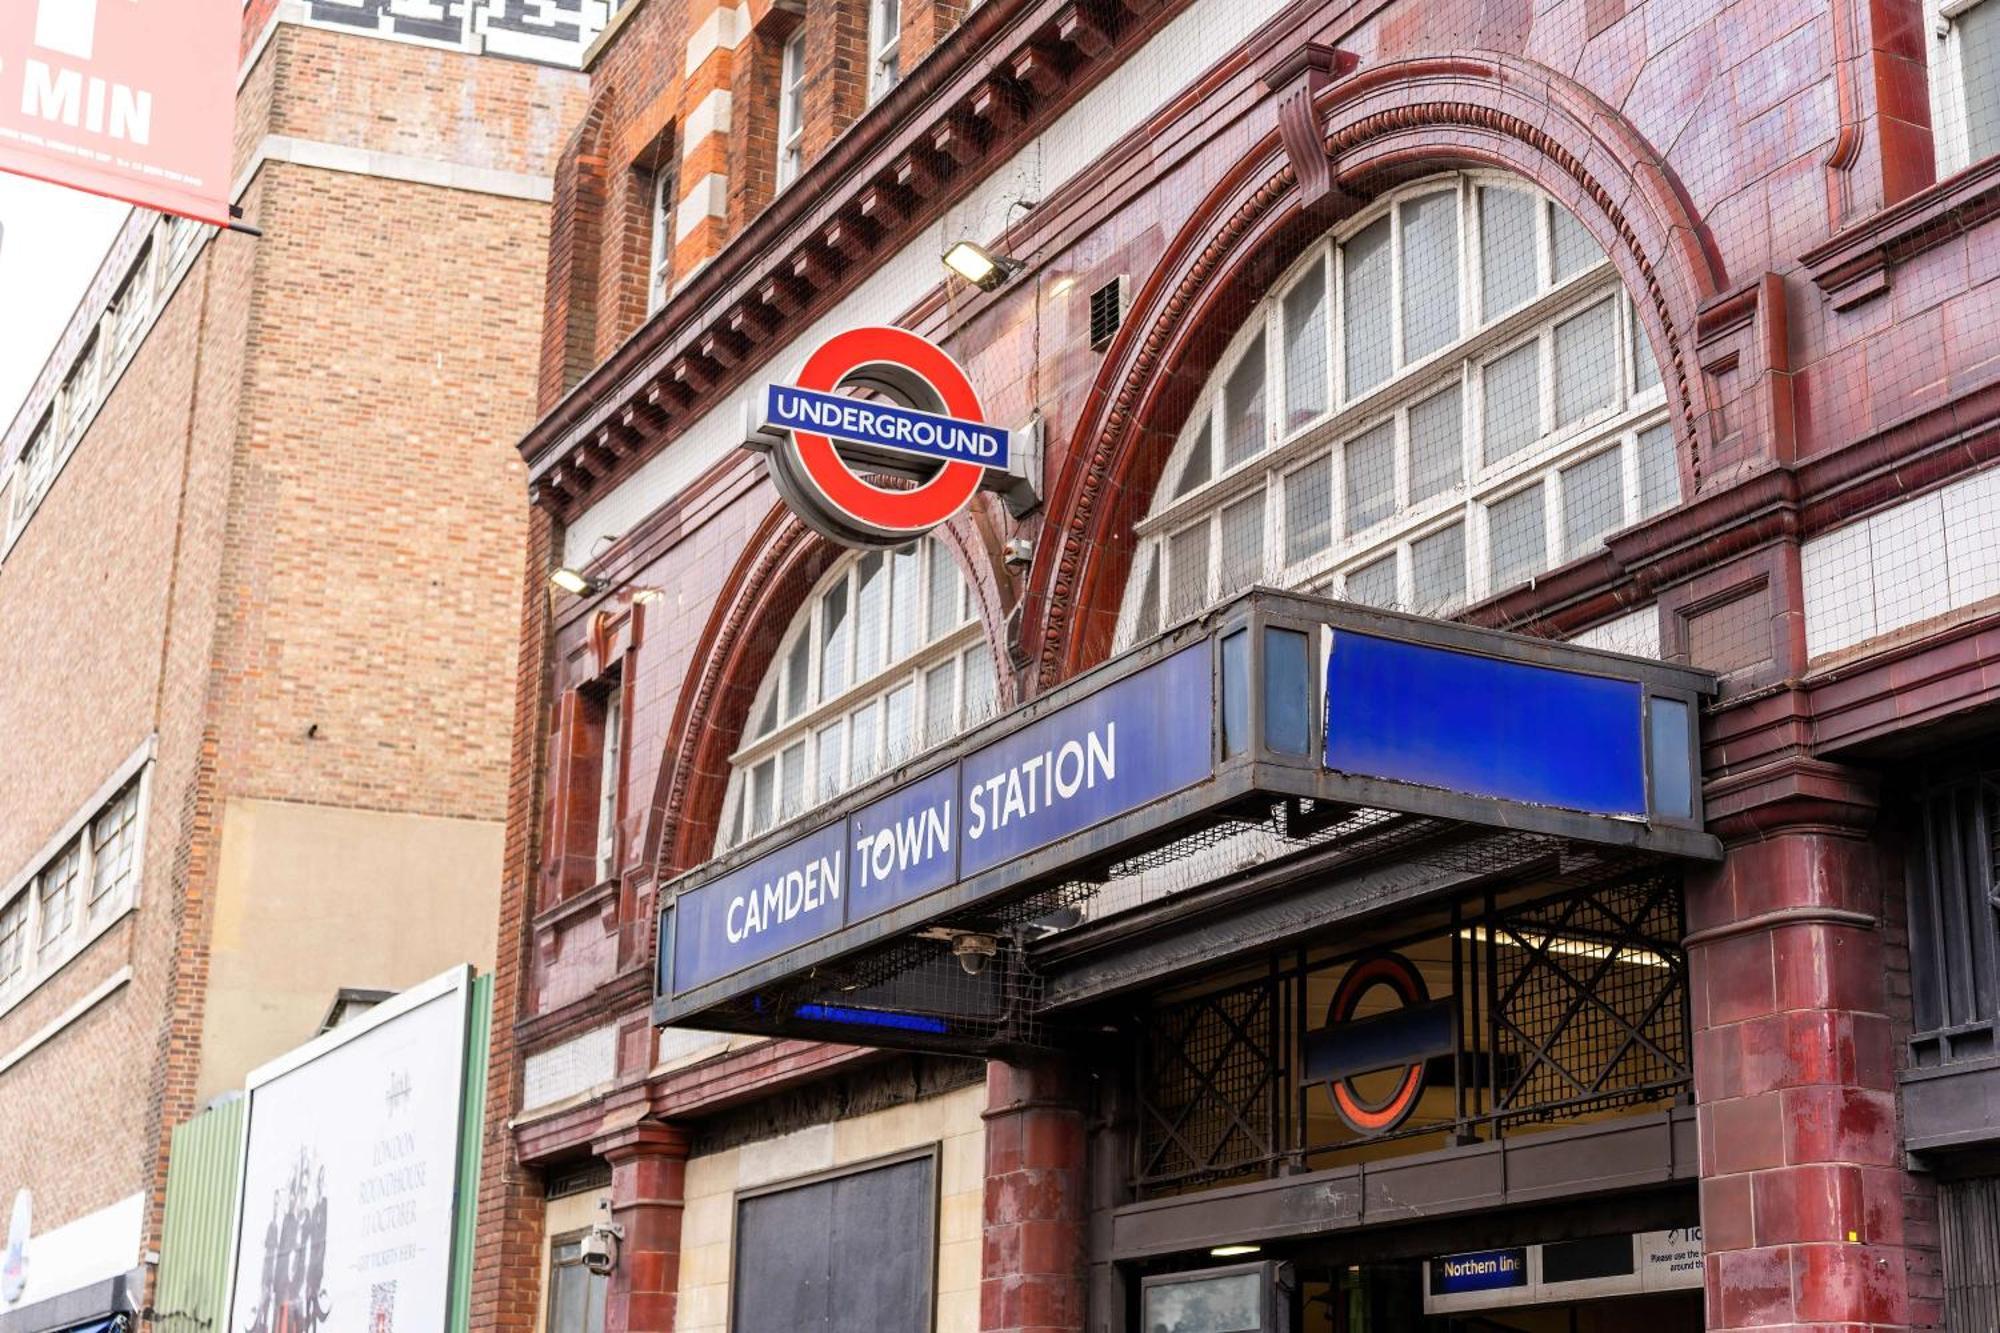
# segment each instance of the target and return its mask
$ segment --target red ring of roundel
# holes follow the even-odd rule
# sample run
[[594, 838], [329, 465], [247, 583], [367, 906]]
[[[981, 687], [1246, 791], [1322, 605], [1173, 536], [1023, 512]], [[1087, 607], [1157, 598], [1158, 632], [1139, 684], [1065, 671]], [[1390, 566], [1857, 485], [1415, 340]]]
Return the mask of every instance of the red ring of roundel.
[[[832, 511], [858, 524], [884, 532], [917, 536], [951, 519], [970, 502], [986, 470], [975, 462], [947, 461], [930, 480], [910, 490], [890, 490], [872, 484], [855, 473], [826, 434], [794, 430], [793, 445], [804, 476]], [[900, 365], [919, 375], [938, 392], [947, 415], [973, 421], [984, 421], [976, 393], [962, 368], [944, 351], [921, 336], [899, 328], [872, 325], [836, 333], [811, 354], [797, 379], [800, 388], [831, 393], [847, 375], [868, 364]]]
[[[1385, 984], [1396, 993], [1406, 1007], [1427, 1002], [1428, 994], [1421, 975], [1407, 959], [1397, 954], [1381, 954], [1355, 963], [1344, 976], [1329, 1006], [1329, 1024], [1351, 1021], [1361, 996], [1375, 984]], [[1371, 1104], [1354, 1090], [1351, 1078], [1333, 1081], [1330, 1093], [1340, 1116], [1359, 1134], [1377, 1134], [1395, 1128], [1414, 1111], [1423, 1089], [1425, 1066], [1420, 1062], [1406, 1066], [1396, 1089], [1385, 1099]]]

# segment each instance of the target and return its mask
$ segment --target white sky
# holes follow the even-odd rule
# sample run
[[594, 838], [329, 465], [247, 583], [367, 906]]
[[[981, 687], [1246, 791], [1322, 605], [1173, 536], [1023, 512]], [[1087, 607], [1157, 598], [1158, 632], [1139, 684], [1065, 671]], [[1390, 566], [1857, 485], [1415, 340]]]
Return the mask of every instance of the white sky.
[[130, 205], [0, 172], [0, 434], [6, 431], [130, 210]]

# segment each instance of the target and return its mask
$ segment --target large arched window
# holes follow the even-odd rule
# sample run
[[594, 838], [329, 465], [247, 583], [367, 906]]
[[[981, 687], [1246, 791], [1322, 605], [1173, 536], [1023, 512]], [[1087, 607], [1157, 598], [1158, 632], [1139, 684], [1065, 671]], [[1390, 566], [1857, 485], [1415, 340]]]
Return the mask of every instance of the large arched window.
[[1121, 643], [1134, 642], [1258, 581], [1315, 590], [1375, 605], [1446, 615], [1597, 549], [1606, 534], [1679, 502], [1679, 476], [1660, 376], [1618, 275], [1584, 228], [1561, 207], [1517, 178], [1483, 173], [1440, 176], [1395, 190], [1318, 242], [1249, 314], [1196, 403], [1144, 520], [1120, 626]]
[[787, 631], [752, 704], [742, 746], [735, 755], [718, 846], [731, 847], [828, 800], [993, 714], [996, 704], [995, 667], [959, 567], [947, 546], [934, 537], [895, 550], [849, 556], [825, 574]]

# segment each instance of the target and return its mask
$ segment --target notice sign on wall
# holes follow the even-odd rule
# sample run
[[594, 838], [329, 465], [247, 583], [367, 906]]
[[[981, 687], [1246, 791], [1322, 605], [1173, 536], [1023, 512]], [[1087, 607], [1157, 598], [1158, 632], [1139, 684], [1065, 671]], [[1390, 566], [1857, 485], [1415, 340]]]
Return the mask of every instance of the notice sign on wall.
[[441, 1332], [447, 1318], [470, 969], [460, 968], [413, 989], [252, 1074], [238, 1236], [228, 1333]]
[[227, 225], [240, 6], [221, 0], [13, 0], [0, 6], [0, 169], [219, 224]]

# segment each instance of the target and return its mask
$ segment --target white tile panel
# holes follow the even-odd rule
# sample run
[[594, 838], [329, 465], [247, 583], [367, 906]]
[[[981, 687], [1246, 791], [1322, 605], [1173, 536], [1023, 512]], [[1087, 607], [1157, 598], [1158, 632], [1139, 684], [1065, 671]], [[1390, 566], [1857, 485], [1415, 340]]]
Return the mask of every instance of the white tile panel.
[[1968, 606], [2000, 594], [2000, 468], [1994, 468], [1955, 483], [1942, 492], [1945, 552], [1949, 581], [1949, 600], [1952, 607]]
[[1942, 495], [1932, 492], [1869, 517], [1870, 565], [1878, 633], [1937, 617], [1950, 608], [1945, 552], [1945, 535]]
[[1573, 636], [1570, 642], [1578, 646], [1656, 659], [1660, 657], [1659, 612], [1656, 604], [1649, 604]]
[[1835, 530], [1805, 543], [1801, 551], [1805, 601], [1805, 626], [1808, 658], [1820, 656], [1874, 636], [1878, 631], [1872, 578], [1870, 528], [1866, 520]]
[[615, 1025], [606, 1025], [545, 1050], [530, 1054], [523, 1062], [523, 1112], [549, 1106], [608, 1084], [615, 1077], [617, 1032]]

